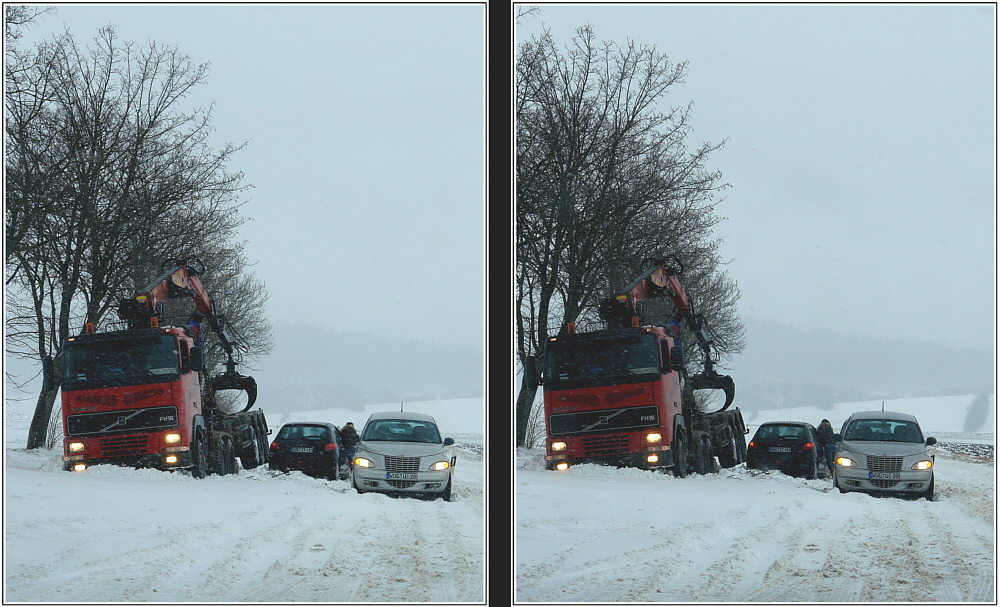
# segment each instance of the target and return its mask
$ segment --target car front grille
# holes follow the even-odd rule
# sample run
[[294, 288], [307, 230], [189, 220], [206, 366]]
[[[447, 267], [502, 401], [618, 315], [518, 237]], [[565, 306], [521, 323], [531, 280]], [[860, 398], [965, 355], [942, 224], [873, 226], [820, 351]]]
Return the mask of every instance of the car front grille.
[[903, 458], [899, 457], [867, 456], [867, 469], [873, 471], [901, 471]]
[[888, 489], [894, 487], [897, 483], [897, 481], [891, 480], [874, 479], [870, 481], [875, 487], [884, 489]]
[[419, 471], [420, 462], [420, 458], [416, 457], [384, 456], [385, 466], [385, 470], [392, 472], [415, 472]]
[[147, 451], [147, 437], [143, 435], [115, 438], [106, 438], [100, 440], [101, 457], [110, 457], [145, 454]]
[[417, 483], [414, 481], [390, 480], [386, 481], [395, 488], [402, 489], [406, 489], [410, 488]]
[[627, 451], [628, 441], [628, 435], [610, 435], [612, 436], [591, 437], [583, 438], [582, 443], [585, 456], [590, 457], [619, 454]]

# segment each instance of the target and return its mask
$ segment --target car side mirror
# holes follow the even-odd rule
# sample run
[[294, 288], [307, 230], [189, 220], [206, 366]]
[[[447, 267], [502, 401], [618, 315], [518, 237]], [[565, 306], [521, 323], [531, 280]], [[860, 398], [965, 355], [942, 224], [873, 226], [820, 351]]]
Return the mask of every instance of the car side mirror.
[[925, 442], [926, 445], [929, 446], [935, 445], [937, 442], [936, 438], [932, 437], [928, 437]]
[[454, 439], [449, 437], [450, 438], [445, 438], [443, 442], [443, 446], [449, 446], [454, 444]]
[[202, 352], [201, 347], [195, 346], [190, 349], [190, 366], [193, 371], [199, 372], [203, 371], [204, 362], [202, 356]]

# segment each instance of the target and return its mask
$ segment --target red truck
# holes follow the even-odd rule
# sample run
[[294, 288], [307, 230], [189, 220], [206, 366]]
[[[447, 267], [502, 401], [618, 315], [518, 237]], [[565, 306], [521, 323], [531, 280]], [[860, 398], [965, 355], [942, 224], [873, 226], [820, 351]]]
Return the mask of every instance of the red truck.
[[[546, 430], [546, 468], [566, 471], [573, 464], [590, 462], [668, 470], [681, 478], [690, 472], [705, 473], [717, 471], [715, 457], [722, 467], [732, 467], [745, 460], [747, 430], [739, 408], [729, 409], [735, 394], [733, 378], [715, 372], [713, 345], [707, 334], [703, 317], [696, 312], [678, 277], [681, 270], [670, 268], [664, 260], [657, 262], [622, 291], [601, 304], [599, 311], [608, 328], [585, 333], [577, 332], [571, 323], [563, 334], [549, 338], [544, 356], [543, 401]], [[680, 331], [683, 320], [705, 354], [703, 371], [689, 375], [684, 365]], [[644, 301], [668, 296], [674, 304], [674, 312], [666, 324], [644, 326], [641, 321]], [[724, 390], [726, 403], [717, 411], [705, 412], [698, 407], [693, 392], [703, 389]]]
[[[268, 455], [267, 424], [262, 410], [250, 410], [256, 400], [257, 386], [253, 378], [236, 373], [233, 353], [239, 349], [226, 330], [225, 317], [217, 313], [198, 276], [202, 272], [183, 261], [176, 261], [170, 270], [133, 298], [123, 300], [117, 312], [128, 328], [99, 333], [88, 323], [83, 334], [68, 339], [62, 351], [64, 369], [61, 392], [64, 439], [64, 469], [80, 472], [95, 464], [110, 463], [170, 470], [187, 468], [194, 477], [201, 478], [209, 474], [236, 474], [238, 457], [247, 470], [265, 463]], [[228, 357], [225, 373], [209, 377], [203, 359], [200, 328], [206, 320]], [[166, 298], [193, 297], [197, 308], [186, 326], [159, 326]], [[217, 403], [216, 391], [235, 389], [246, 391], [248, 404], [239, 412], [227, 412]]]

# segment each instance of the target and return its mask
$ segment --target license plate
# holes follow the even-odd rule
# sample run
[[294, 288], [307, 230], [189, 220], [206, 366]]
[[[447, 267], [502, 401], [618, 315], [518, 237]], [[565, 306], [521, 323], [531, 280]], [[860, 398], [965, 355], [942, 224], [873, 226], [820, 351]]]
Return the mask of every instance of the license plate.
[[890, 480], [900, 480], [900, 473], [896, 472], [869, 472], [869, 479]]
[[771, 452], [783, 453], [787, 453], [791, 452], [791, 448], [789, 447], [769, 447], [768, 451]]
[[312, 448], [308, 447], [292, 447], [289, 449], [291, 452], [302, 453], [310, 453], [313, 451]]
[[388, 472], [386, 474], [386, 480], [417, 480], [417, 476], [416, 473], [389, 472]]

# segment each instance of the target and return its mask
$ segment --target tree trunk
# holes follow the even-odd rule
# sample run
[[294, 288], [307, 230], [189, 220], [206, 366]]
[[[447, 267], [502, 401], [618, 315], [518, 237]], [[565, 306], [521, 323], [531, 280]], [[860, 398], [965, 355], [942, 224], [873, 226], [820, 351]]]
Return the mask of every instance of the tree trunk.
[[62, 362], [60, 357], [54, 362], [51, 357], [46, 357], [43, 367], [43, 385], [39, 394], [29, 431], [26, 449], [35, 449], [45, 445], [48, 427], [54, 402], [60, 386], [57, 378], [61, 376], [61, 370]]
[[524, 366], [524, 371], [516, 405], [516, 446], [521, 447], [526, 447], [526, 439], [532, 406], [534, 402], [538, 387], [539, 369], [539, 361], [536, 357], [532, 356], [527, 359], [529, 363]]

